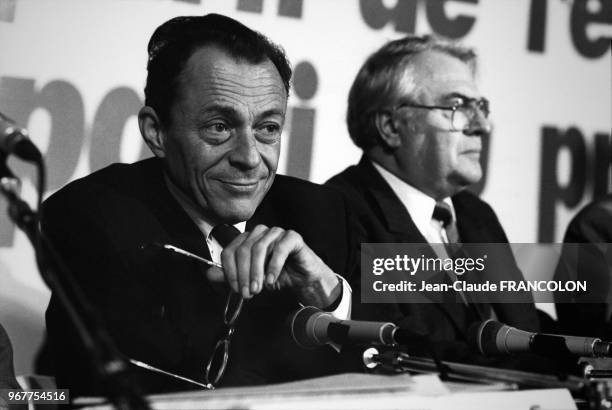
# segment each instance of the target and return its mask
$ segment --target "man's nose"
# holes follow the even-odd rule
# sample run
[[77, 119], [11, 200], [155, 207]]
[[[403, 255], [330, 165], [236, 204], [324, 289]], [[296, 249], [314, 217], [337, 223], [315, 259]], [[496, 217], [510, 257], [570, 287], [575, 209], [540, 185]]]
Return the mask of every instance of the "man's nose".
[[261, 161], [261, 157], [257, 145], [257, 141], [252, 130], [243, 130], [237, 134], [234, 144], [229, 156], [230, 163], [236, 167], [243, 169], [251, 169], [257, 167]]
[[492, 129], [492, 125], [489, 119], [479, 110], [475, 110], [475, 115], [471, 119], [467, 127], [463, 132], [465, 135], [472, 136], [476, 136], [487, 135], [491, 133]]

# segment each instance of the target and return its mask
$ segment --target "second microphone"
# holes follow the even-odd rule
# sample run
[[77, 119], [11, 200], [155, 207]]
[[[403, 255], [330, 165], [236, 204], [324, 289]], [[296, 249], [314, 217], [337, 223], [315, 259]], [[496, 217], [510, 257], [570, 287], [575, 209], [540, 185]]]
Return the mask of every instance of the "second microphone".
[[291, 320], [291, 330], [294, 341], [303, 348], [312, 348], [326, 344], [344, 345], [349, 344], [373, 344], [392, 345], [401, 342], [401, 330], [391, 322], [377, 322], [346, 320], [337, 319], [329, 313], [320, 310], [314, 307], [308, 306], [296, 311]]

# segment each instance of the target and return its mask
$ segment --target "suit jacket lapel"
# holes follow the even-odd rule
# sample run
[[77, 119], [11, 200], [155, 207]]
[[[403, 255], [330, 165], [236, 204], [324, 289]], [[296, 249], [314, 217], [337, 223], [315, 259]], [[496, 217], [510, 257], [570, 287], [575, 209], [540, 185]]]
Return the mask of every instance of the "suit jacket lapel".
[[366, 188], [377, 207], [377, 211], [380, 213], [381, 219], [385, 222], [386, 228], [395, 237], [397, 242], [416, 243], [427, 243], [426, 239], [420, 233], [406, 209], [389, 185], [374, 167], [366, 156], [363, 156], [357, 166], [358, 171]]
[[490, 229], [486, 225], [480, 218], [468, 209], [462, 198], [461, 193], [460, 193], [452, 197], [453, 206], [455, 210], [459, 235], [462, 243], [487, 243], [493, 241], [489, 233]]
[[284, 226], [279, 219], [280, 213], [274, 211], [272, 196], [274, 195], [275, 183], [273, 183], [271, 188], [257, 208], [253, 216], [247, 221], [246, 230], [249, 231], [259, 224], [264, 224], [270, 227], [273, 226]]
[[203, 257], [210, 258], [210, 254], [203, 234], [185, 211], [168, 190], [164, 179], [160, 160], [156, 160], [152, 167], [151, 173], [156, 178], [150, 178], [150, 184], [149, 191], [154, 199], [150, 202], [157, 205], [153, 210], [168, 236], [167, 238], [156, 238], [158, 242], [168, 242], [171, 244]]
[[[358, 171], [365, 186], [371, 196], [378, 207], [377, 211], [380, 212], [381, 218], [385, 221], [386, 227], [395, 242], [402, 243], [418, 243], [422, 244], [428, 242], [420, 232], [406, 209], [392, 189], [384, 179], [364, 155], [357, 166]], [[462, 329], [462, 321], [461, 312], [456, 307], [456, 302], [454, 299], [445, 303], [431, 303], [437, 308], [442, 310], [450, 319], [458, 329]], [[439, 274], [429, 278], [428, 282], [432, 282], [440, 283], [446, 281], [445, 274]], [[427, 245], [428, 257], [437, 257], [435, 251]]]
[[[503, 279], [512, 280], [510, 279], [518, 280], [522, 279], [522, 275], [515, 263], [511, 248], [508, 245], [506, 250], [501, 248], [499, 242], [505, 242], [505, 239], [492, 235], [491, 228], [481, 216], [474, 213], [468, 206], [461, 193], [459, 193], [452, 198], [454, 207], [457, 215], [457, 221], [459, 234], [464, 243], [498, 244], [489, 249], [489, 254], [494, 251], [494, 255], [490, 255], [490, 260], [497, 261], [497, 266], [486, 271], [486, 278], [494, 281]], [[498, 303], [490, 303], [491, 307], [502, 320], [506, 317], [521, 317], [527, 305], [522, 304]], [[481, 312], [486, 315], [490, 314], [488, 308], [480, 306]], [[514, 309], [521, 313], [513, 314]]]

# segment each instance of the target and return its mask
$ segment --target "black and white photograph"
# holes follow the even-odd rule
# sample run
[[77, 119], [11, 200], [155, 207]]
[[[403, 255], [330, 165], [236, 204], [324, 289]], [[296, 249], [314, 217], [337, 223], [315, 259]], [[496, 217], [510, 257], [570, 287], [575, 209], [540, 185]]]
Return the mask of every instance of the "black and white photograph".
[[481, 409], [604, 410], [612, 407], [612, 0], [0, 0], [0, 410], [19, 409]]

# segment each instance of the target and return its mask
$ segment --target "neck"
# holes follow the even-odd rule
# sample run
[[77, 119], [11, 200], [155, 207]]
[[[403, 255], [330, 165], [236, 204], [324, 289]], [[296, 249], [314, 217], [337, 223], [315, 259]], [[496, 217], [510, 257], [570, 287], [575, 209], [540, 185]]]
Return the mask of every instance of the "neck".
[[383, 168], [407, 184], [420, 191], [437, 201], [452, 196], [460, 190], [452, 186], [446, 186], [449, 184], [440, 183], [436, 181], [433, 173], [429, 174], [432, 178], [421, 178], [411, 174], [410, 172], [406, 172], [401, 166], [395, 155], [388, 153], [379, 147], [375, 147], [379, 149], [373, 149], [365, 154], [371, 161], [375, 162]]

